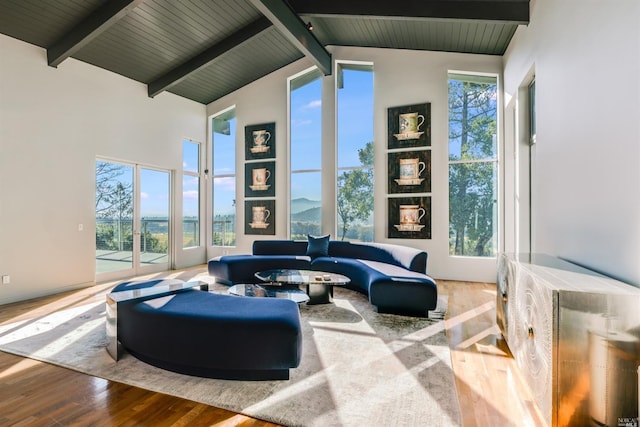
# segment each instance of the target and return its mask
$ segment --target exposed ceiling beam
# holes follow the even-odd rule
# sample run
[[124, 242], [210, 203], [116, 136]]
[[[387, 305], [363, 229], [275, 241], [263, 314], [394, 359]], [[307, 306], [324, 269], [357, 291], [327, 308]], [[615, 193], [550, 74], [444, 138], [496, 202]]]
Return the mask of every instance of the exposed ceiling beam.
[[100, 34], [145, 0], [110, 0], [105, 2], [88, 16], [68, 32], [61, 37], [47, 49], [47, 58], [49, 66], [56, 67], [62, 62], [93, 40]]
[[250, 0], [253, 5], [274, 24], [274, 25], [290, 42], [306, 56], [313, 60], [324, 75], [331, 75], [332, 71], [332, 66], [331, 55], [307, 28], [306, 25], [284, 0]]
[[291, 6], [298, 15], [312, 15], [323, 16], [338, 15], [365, 16], [381, 18], [408, 18], [417, 19], [421, 18], [496, 21], [523, 24], [529, 24], [529, 0], [403, 0], [398, 2], [367, 0], [321, 0], [317, 1], [301, 0], [288, 0]]
[[223, 54], [234, 48], [272, 26], [272, 24], [266, 17], [260, 17], [259, 19], [241, 29], [182, 64], [176, 67], [148, 84], [148, 96], [153, 97], [181, 81], [190, 74], [205, 66]]

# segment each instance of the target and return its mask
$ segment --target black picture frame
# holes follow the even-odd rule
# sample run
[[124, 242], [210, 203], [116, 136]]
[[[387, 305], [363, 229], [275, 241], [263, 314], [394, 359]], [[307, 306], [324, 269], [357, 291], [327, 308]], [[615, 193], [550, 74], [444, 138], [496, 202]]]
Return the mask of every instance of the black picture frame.
[[[431, 196], [416, 196], [414, 197], [390, 197], [388, 200], [388, 238], [415, 239], [431, 239]], [[424, 209], [424, 214], [422, 217], [418, 211], [415, 222], [408, 222], [402, 221], [400, 211], [402, 207], [407, 207], [407, 209]]]
[[[388, 108], [388, 149], [410, 148], [426, 146], [431, 146], [431, 107], [430, 103], [422, 103], [420, 104], [415, 104]], [[406, 131], [400, 128], [400, 121], [401, 115], [408, 115], [413, 113], [417, 116], [416, 120], [419, 125], [416, 131]], [[423, 122], [420, 124], [419, 116], [423, 116]]]
[[[276, 216], [275, 207], [275, 200], [270, 199], [268, 200], [255, 200], [245, 201], [245, 235], [275, 235], [275, 220]], [[258, 218], [254, 216], [254, 208], [261, 208], [266, 211], [268, 211], [268, 214], [263, 214], [265, 221], [254, 221]]]
[[[259, 124], [245, 126], [245, 160], [275, 159], [276, 155], [276, 135], [275, 122]], [[267, 135], [263, 144], [256, 144], [255, 141], [258, 141], [258, 138], [253, 138], [262, 132], [262, 135]]]
[[[275, 169], [275, 161], [267, 161], [263, 162], [249, 162], [245, 163], [245, 197], [249, 198], [254, 197], [275, 197], [276, 180]], [[254, 182], [254, 170], [259, 170], [264, 169], [265, 182], [261, 184], [258, 181]], [[256, 173], [256, 179], [264, 174]]]
[[[431, 193], [431, 150], [415, 150], [413, 151], [397, 151], [388, 153], [388, 168], [387, 172], [388, 178], [388, 193], [393, 194], [416, 193]], [[403, 169], [405, 172], [412, 171], [415, 173], [422, 171], [420, 174], [414, 177], [410, 177], [402, 173]]]

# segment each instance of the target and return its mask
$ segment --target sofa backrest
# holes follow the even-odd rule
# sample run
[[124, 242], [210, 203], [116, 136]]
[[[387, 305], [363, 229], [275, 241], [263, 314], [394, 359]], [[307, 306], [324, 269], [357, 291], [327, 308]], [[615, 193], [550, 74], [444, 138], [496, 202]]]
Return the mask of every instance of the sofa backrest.
[[[342, 257], [382, 262], [402, 267], [417, 272], [426, 273], [427, 253], [418, 249], [399, 245], [376, 243], [353, 243], [345, 241], [330, 240], [329, 245], [329, 256], [336, 257]], [[308, 243], [302, 240], [254, 240], [252, 252], [255, 255], [306, 255]]]
[[329, 255], [337, 257], [346, 257], [381, 262], [399, 266], [414, 271], [422, 273], [426, 273], [427, 253], [418, 249], [399, 245], [378, 243], [355, 243], [343, 241], [330, 241], [329, 246]]
[[308, 244], [307, 241], [297, 240], [256, 240], [253, 242], [252, 251], [253, 255], [306, 255], [307, 248]]

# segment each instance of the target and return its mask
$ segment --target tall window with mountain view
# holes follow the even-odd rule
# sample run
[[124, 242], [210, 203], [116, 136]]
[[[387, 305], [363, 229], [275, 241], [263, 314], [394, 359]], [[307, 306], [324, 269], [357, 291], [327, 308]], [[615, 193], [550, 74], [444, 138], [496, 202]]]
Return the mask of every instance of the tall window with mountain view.
[[498, 154], [497, 139], [497, 80], [496, 76], [457, 74], [450, 73], [448, 82], [449, 114], [449, 207], [450, 255], [485, 257], [496, 257], [498, 242], [497, 199]]
[[369, 63], [339, 63], [337, 69], [337, 152], [338, 161], [337, 182], [338, 186], [337, 199], [337, 234], [339, 239], [354, 241], [373, 241], [373, 205], [374, 201], [373, 184], [374, 171], [373, 165], [373, 66]]
[[317, 235], [321, 233], [321, 206], [322, 150], [321, 125], [322, 87], [321, 72], [316, 69], [300, 75], [295, 76], [289, 80], [290, 105], [290, 165], [291, 170], [290, 185], [290, 238], [295, 239], [306, 239], [308, 234]]
[[235, 108], [231, 108], [214, 116], [211, 124], [213, 147], [213, 208], [212, 241], [214, 246], [235, 246], [236, 242], [236, 184], [235, 161], [235, 149], [236, 125]]

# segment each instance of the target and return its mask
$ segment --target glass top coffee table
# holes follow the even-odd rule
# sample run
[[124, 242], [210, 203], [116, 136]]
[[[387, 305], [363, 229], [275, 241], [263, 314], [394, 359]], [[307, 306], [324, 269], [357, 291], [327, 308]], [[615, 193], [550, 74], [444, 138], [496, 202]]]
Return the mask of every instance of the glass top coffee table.
[[228, 293], [233, 295], [253, 297], [265, 297], [289, 299], [299, 304], [309, 301], [309, 296], [297, 286], [275, 286], [252, 284], [238, 284], [232, 286], [228, 289]]
[[274, 269], [256, 273], [255, 276], [262, 281], [271, 286], [305, 286], [309, 300], [307, 302], [308, 305], [317, 304], [327, 304], [333, 302], [333, 290], [334, 286], [344, 286], [350, 283], [350, 278], [340, 274], [318, 271], [291, 269]]

